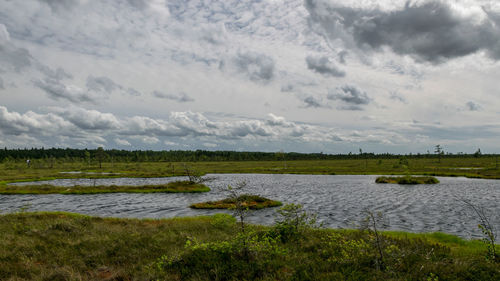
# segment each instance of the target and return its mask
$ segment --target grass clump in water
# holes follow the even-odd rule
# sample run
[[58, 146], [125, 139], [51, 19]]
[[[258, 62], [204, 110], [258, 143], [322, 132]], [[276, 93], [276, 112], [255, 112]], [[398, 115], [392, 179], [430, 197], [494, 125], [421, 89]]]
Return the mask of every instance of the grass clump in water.
[[24, 186], [14, 185], [0, 185], [0, 194], [87, 194], [110, 193], [188, 193], [207, 192], [211, 189], [206, 185], [189, 181], [176, 181], [165, 184], [134, 186], [119, 186], [115, 185], [107, 186], [103, 185], [93, 186], [74, 186], [68, 187], [49, 185], [48, 184], [42, 185], [28, 185]]
[[402, 184], [407, 184], [411, 185], [418, 184], [435, 184], [439, 183], [439, 180], [434, 177], [428, 176], [414, 176], [394, 177], [390, 177], [382, 176], [376, 178], [376, 183], [381, 183]]
[[227, 198], [222, 200], [214, 201], [210, 201], [199, 203], [192, 204], [190, 207], [196, 209], [236, 209], [236, 202], [241, 202], [242, 207], [246, 207], [249, 209], [262, 209], [264, 208], [281, 206], [283, 204], [279, 201], [272, 200], [258, 195], [243, 194], [235, 198]]

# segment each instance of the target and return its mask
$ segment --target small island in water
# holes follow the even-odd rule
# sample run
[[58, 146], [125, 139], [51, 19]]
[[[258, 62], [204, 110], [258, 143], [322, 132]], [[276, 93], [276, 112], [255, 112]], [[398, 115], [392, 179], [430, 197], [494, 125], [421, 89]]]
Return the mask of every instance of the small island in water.
[[57, 186], [48, 184], [38, 185], [14, 185], [0, 184], [0, 194], [80, 194], [88, 194], [111, 193], [188, 193], [209, 192], [210, 188], [206, 185], [190, 181], [175, 181], [164, 184], [144, 185], [135, 186], [121, 185], [116, 185], [78, 186]]
[[376, 183], [381, 183], [402, 184], [407, 184], [411, 185], [420, 184], [435, 184], [439, 183], [439, 180], [434, 177], [428, 176], [412, 176], [392, 177], [381, 176], [376, 178]]
[[190, 205], [190, 208], [199, 209], [232, 209], [236, 208], [236, 203], [241, 201], [241, 205], [250, 209], [262, 209], [264, 208], [281, 206], [283, 204], [279, 201], [272, 200], [258, 195], [243, 194], [235, 198], [228, 198], [216, 201], [209, 201]]

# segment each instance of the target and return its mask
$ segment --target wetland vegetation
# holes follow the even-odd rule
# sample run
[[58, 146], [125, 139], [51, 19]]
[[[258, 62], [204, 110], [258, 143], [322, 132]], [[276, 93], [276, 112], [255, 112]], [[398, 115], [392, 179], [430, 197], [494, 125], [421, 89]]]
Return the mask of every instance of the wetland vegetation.
[[48, 184], [38, 185], [0, 185], [0, 194], [88, 194], [111, 193], [190, 193], [207, 192], [211, 189], [206, 185], [189, 181], [177, 181], [164, 184], [132, 186], [105, 185], [83, 186], [57, 186]]
[[243, 194], [235, 198], [232, 197], [220, 200], [214, 201], [210, 201], [192, 204], [190, 207], [196, 209], [235, 209], [238, 201], [241, 204], [243, 208], [246, 208], [254, 210], [272, 207], [282, 206], [281, 202], [269, 199], [258, 195]]
[[[227, 151], [132, 151], [104, 150], [99, 153], [95, 150], [59, 149], [40, 149], [8, 150], [0, 150], [0, 182], [42, 179], [89, 177], [93, 178], [112, 177], [157, 177], [186, 175], [186, 165], [202, 174], [213, 173], [319, 174], [332, 174], [411, 175], [468, 177], [473, 178], [500, 179], [499, 155], [471, 154], [424, 154], [402, 155], [363, 153], [358, 154], [338, 155], [315, 153], [306, 154], [292, 153], [239, 152]], [[30, 158], [30, 164], [25, 163]], [[80, 173], [66, 173], [74, 171]]]
[[376, 183], [380, 183], [399, 184], [406, 184], [410, 185], [419, 184], [435, 184], [439, 183], [439, 180], [434, 177], [428, 176], [411, 176], [391, 177], [382, 176], [376, 178]]
[[207, 217], [187, 217], [161, 220], [104, 218], [57, 212], [39, 212], [0, 215], [0, 280], [347, 280], [500, 280], [500, 267], [498, 263], [485, 259], [486, 246], [480, 241], [466, 241], [454, 236], [441, 233], [417, 234], [397, 232], [379, 232], [384, 266], [377, 266], [379, 257], [373, 232], [368, 230], [344, 230], [322, 229], [291, 219], [272, 226], [246, 225], [246, 233], [241, 233], [238, 225], [233, 217], [223, 214]]
[[[0, 280], [275, 280], [500, 280], [499, 246], [478, 240], [464, 240], [452, 235], [437, 233], [380, 232], [375, 228], [346, 230], [318, 228], [299, 208], [293, 212], [277, 212], [290, 215], [270, 226], [246, 224], [241, 217], [239, 225], [234, 217], [223, 214], [206, 217], [186, 217], [170, 219], [127, 219], [92, 217], [78, 214], [57, 212], [13, 213], [0, 215]], [[11, 186], [10, 182], [72, 178], [152, 177], [189, 176], [187, 166], [201, 175], [209, 173], [323, 174], [418, 175], [431, 176], [461, 176], [465, 177], [499, 179], [498, 157], [494, 155], [386, 155], [361, 154], [357, 155], [290, 154], [248, 153], [219, 153], [175, 152], [167, 153], [135, 152], [135, 157], [122, 156], [116, 151], [101, 151], [93, 156], [94, 151], [62, 150], [51, 151], [64, 154], [34, 157], [25, 150], [20, 153], [0, 154], [0, 194], [19, 194], [129, 192], [170, 192], [179, 192], [188, 185], [192, 192], [208, 191], [206, 186], [188, 181], [178, 185], [114, 186], [67, 187], [45, 186]]]

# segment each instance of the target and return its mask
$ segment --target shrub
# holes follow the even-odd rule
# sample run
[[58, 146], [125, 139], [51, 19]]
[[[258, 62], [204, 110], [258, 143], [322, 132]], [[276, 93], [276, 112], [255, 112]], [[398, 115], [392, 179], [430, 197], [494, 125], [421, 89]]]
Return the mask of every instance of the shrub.
[[211, 226], [212, 225], [215, 227], [222, 229], [235, 225], [236, 221], [236, 218], [228, 214], [222, 213], [218, 214], [216, 214], [212, 216]]
[[192, 279], [213, 280], [253, 280], [261, 278], [275, 279], [279, 271], [284, 265], [282, 261], [287, 252], [279, 243], [277, 239], [262, 234], [254, 231], [248, 231], [245, 233], [239, 233], [233, 239], [226, 241], [203, 243], [198, 242], [196, 239], [188, 239], [185, 246], [185, 250], [180, 256], [163, 256], [157, 261], [156, 266], [161, 273], [179, 274], [180, 280]]
[[281, 217], [277, 219], [274, 226], [270, 231], [270, 235], [277, 237], [279, 236], [283, 242], [285, 242], [291, 239], [296, 239], [302, 236], [303, 232], [308, 229], [317, 227], [317, 216], [309, 214], [305, 211], [303, 209], [302, 205], [298, 204], [288, 204], [280, 208], [277, 212]]

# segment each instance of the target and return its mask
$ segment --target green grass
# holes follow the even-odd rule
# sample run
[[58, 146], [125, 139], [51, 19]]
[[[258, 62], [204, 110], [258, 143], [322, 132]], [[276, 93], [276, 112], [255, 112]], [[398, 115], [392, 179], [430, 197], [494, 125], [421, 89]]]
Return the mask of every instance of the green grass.
[[[465, 157], [443, 158], [439, 161], [434, 158], [408, 158], [403, 162], [399, 159], [366, 159], [322, 160], [286, 161], [286, 167], [282, 161], [198, 162], [137, 162], [103, 163], [102, 169], [95, 165], [90, 166], [86, 163], [80, 162], [63, 162], [59, 160], [50, 168], [43, 161], [34, 159], [29, 169], [24, 162], [14, 162], [0, 164], [0, 183], [25, 180], [37, 180], [61, 178], [80, 178], [84, 177], [97, 178], [128, 177], [160, 177], [185, 175], [184, 164], [203, 174], [210, 173], [262, 173], [285, 174], [359, 174], [382, 175], [405, 175], [409, 173], [415, 175], [438, 176], [460, 176], [474, 178], [500, 179], [500, 169], [496, 168], [495, 157]], [[102, 172], [114, 174], [60, 174], [65, 171]]]
[[[481, 242], [463, 240], [454, 236], [440, 233], [420, 234], [397, 232], [383, 233], [383, 249], [385, 257], [385, 268], [377, 269], [373, 234], [354, 230], [310, 229], [295, 239], [285, 242], [275, 238], [271, 227], [247, 225], [244, 236], [239, 231], [239, 226], [232, 217], [222, 214], [210, 217], [198, 217], [152, 220], [104, 218], [57, 212], [39, 212], [0, 215], [0, 280], [176, 280], [500, 280], [500, 267], [498, 263], [489, 262], [484, 259], [485, 246]], [[440, 279], [428, 279], [434, 276]]]
[[242, 206], [251, 209], [262, 209], [264, 208], [282, 206], [282, 202], [271, 200], [267, 198], [256, 195], [243, 194], [237, 197], [239, 198], [227, 198], [222, 200], [197, 203], [190, 205], [190, 208], [199, 209], [235, 209], [237, 201], [241, 202]]
[[115, 185], [107, 186], [102, 185], [96, 186], [72, 186], [68, 187], [49, 185], [48, 184], [42, 185], [28, 185], [24, 186], [16, 185], [0, 185], [0, 194], [87, 194], [110, 193], [189, 193], [207, 192], [211, 189], [205, 185], [186, 181], [176, 181], [165, 184], [134, 186], [119, 186]]
[[411, 185], [418, 184], [435, 184], [439, 183], [439, 180], [434, 177], [428, 176], [424, 176], [418, 177], [412, 176], [394, 177], [390, 177], [382, 176], [376, 178], [376, 183], [380, 183], [401, 184], [407, 184]]

